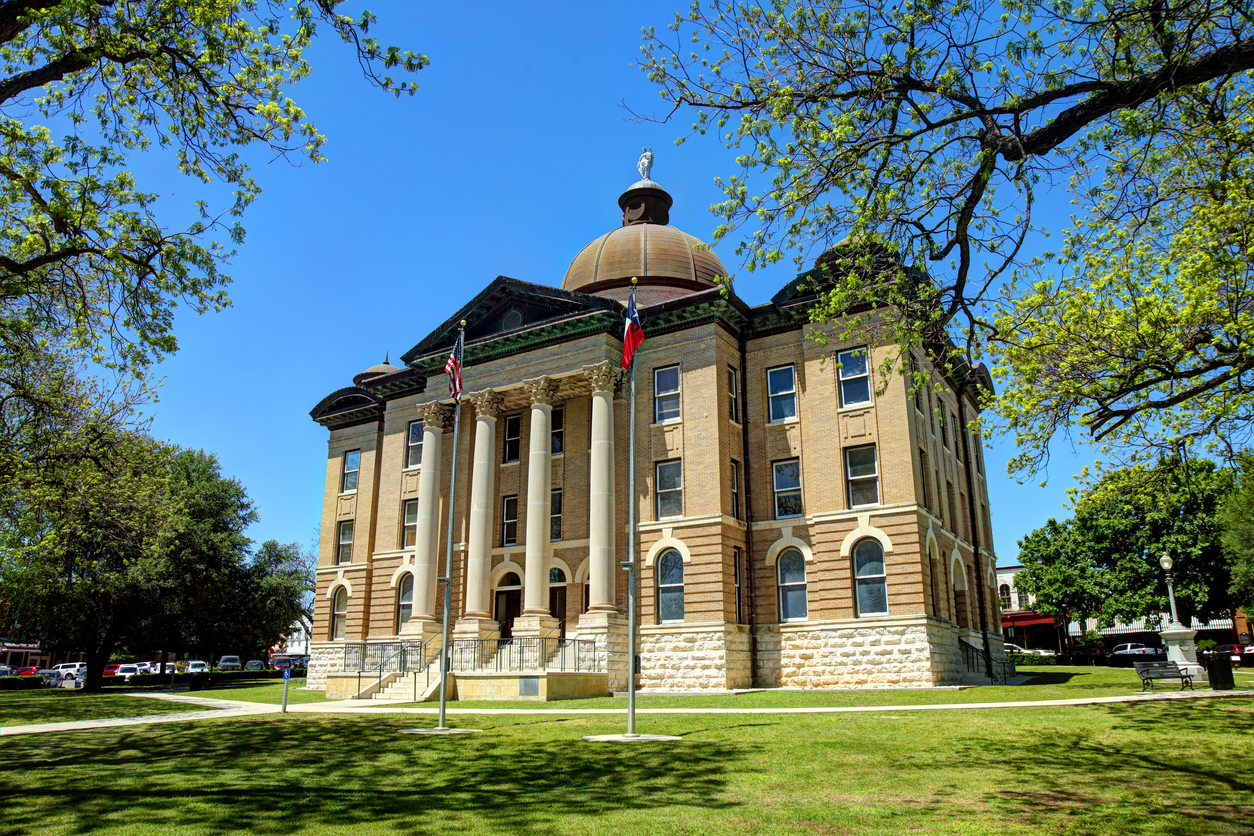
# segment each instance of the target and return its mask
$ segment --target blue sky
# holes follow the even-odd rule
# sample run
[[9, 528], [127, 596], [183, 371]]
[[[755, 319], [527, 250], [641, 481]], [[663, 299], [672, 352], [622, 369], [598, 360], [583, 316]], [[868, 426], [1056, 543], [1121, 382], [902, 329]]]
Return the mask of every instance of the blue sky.
[[[291, 92], [328, 139], [325, 163], [300, 167], [255, 156], [253, 168], [265, 191], [243, 219], [249, 235], [230, 267], [233, 307], [217, 315], [180, 314], [176, 322], [181, 351], [161, 365], [160, 401], [149, 407], [156, 436], [218, 454], [225, 473], [244, 482], [262, 517], [250, 532], [253, 538], [308, 542], [320, 518], [327, 432], [307, 417], [317, 401], [390, 353], [394, 360], [498, 275], [556, 285], [581, 246], [618, 224], [617, 196], [638, 177], [634, 167], [642, 145], [655, 150], [654, 177], [676, 198], [670, 222], [707, 242], [717, 222], [707, 207], [721, 197], [713, 178], [734, 173], [734, 154], [710, 136], [674, 146], [690, 120], [654, 125], [633, 120], [624, 103], [641, 112], [666, 111], [656, 91], [637, 67], [642, 26], [664, 27], [683, 0], [624, 4], [542, 3], [423, 4], [372, 0], [380, 41], [424, 52], [433, 63], [417, 76], [420, 93], [399, 100], [368, 87], [345, 45], [327, 38], [313, 49], [314, 73]], [[1048, 486], [1020, 485], [1002, 474], [1011, 448], [1001, 440], [987, 452], [996, 551], [1002, 564], [1015, 561], [1017, 540], [1063, 510], [1064, 491], [1087, 458], [1058, 445]], [[133, 166], [144, 187], [161, 195], [157, 208], [175, 223], [205, 191], [175, 173], [164, 158], [150, 158]], [[765, 301], [794, 273], [790, 265], [751, 274], [740, 268], [729, 241], [715, 250], [736, 277], [737, 294], [753, 305]]]

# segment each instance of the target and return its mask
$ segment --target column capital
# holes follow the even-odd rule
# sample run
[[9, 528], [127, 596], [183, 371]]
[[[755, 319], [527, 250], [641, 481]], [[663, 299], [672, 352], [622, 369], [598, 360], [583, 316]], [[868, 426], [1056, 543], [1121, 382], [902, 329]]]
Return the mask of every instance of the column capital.
[[605, 393], [613, 395], [621, 385], [624, 374], [621, 369], [607, 361], [582, 367], [582, 373], [591, 384], [593, 393]]
[[533, 405], [551, 405], [553, 399], [557, 392], [558, 384], [547, 376], [522, 381], [523, 386], [530, 396]]
[[453, 418], [453, 411], [452, 406], [436, 401], [417, 405], [417, 411], [424, 423], [424, 427], [442, 430], [447, 429], [452, 426]]
[[466, 399], [474, 406], [477, 417], [497, 418], [503, 403], [503, 396], [491, 388], [470, 394]]

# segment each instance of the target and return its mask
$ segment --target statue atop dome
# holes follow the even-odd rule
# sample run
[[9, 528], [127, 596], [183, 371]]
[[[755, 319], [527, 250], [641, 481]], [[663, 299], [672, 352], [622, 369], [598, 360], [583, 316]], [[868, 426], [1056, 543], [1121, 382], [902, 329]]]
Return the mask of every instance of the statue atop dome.
[[637, 164], [637, 169], [643, 181], [648, 182], [651, 180], [651, 171], [653, 163], [654, 154], [650, 148], [644, 147]]

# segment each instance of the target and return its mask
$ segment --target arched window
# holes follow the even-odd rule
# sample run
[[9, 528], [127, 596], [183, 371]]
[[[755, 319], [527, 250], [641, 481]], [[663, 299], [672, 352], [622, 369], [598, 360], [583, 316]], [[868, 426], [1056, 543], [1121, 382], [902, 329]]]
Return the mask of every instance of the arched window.
[[678, 551], [671, 549], [663, 553], [657, 562], [657, 606], [659, 623], [672, 622], [682, 622], [684, 618], [684, 570], [682, 558]]
[[400, 633], [403, 625], [410, 620], [412, 613], [413, 587], [413, 574], [406, 573], [402, 577], [398, 590], [397, 601], [397, 616], [396, 633]]
[[1001, 584], [999, 587], [999, 595], [1002, 611], [1008, 611], [1011, 607], [1011, 591], [1008, 584]]
[[853, 552], [856, 588], [857, 611], [859, 616], [882, 614], [888, 613], [884, 554], [880, 543], [873, 539], [864, 539], [855, 545]]
[[803, 555], [797, 549], [788, 548], [779, 556], [777, 563], [779, 594], [779, 620], [783, 622], [788, 621], [805, 620], [808, 615], [805, 568]]
[[512, 572], [507, 572], [500, 580], [497, 585], [498, 588], [511, 587], [517, 587], [522, 585], [518, 575]]
[[550, 570], [550, 576], [549, 580], [550, 584], [564, 584], [567, 582], [563, 570], [557, 567], [552, 567]]
[[347, 590], [341, 586], [336, 592], [333, 598], [333, 603], [331, 625], [331, 640], [344, 639], [347, 614]]

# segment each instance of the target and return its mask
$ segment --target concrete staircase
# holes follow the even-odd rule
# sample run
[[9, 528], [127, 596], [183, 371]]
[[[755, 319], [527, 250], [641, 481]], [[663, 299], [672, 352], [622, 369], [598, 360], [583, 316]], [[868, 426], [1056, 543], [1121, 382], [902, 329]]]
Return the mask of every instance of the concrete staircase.
[[372, 695], [372, 699], [380, 701], [405, 703], [410, 702], [425, 702], [438, 697], [439, 682], [438, 659], [434, 664], [429, 679], [425, 669], [421, 671], [400, 674], [385, 687]]

